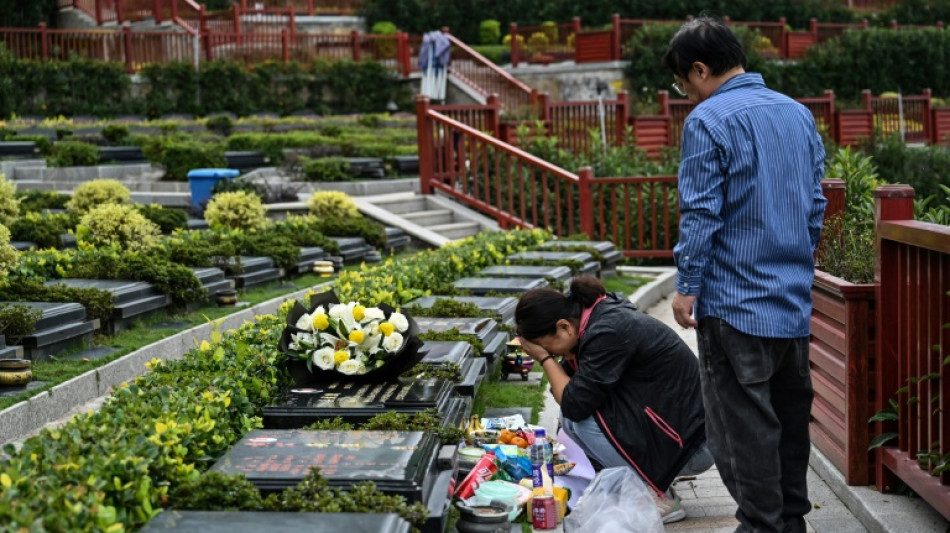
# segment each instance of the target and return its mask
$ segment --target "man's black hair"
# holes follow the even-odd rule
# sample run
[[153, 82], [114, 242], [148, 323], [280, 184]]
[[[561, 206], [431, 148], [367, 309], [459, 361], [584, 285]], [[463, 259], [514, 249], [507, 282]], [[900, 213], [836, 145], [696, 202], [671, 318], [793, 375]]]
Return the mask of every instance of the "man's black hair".
[[741, 45], [735, 35], [720, 19], [706, 15], [701, 16], [684, 24], [671, 39], [669, 48], [664, 57], [664, 63], [675, 74], [686, 79], [695, 62], [700, 62], [710, 67], [712, 76], [718, 76], [736, 67], [746, 67], [746, 57]]

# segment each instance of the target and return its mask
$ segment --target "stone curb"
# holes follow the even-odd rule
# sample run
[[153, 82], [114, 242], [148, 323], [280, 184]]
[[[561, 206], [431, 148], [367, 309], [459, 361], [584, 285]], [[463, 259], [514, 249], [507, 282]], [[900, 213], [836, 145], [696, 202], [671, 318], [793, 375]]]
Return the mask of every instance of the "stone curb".
[[645, 312], [674, 291], [676, 271], [674, 267], [625, 267], [621, 266], [616, 268], [618, 273], [636, 275], [656, 275], [655, 279], [636, 290], [633, 294], [629, 296], [629, 300], [640, 310]]
[[204, 340], [209, 340], [216, 324], [218, 329], [222, 332], [238, 328], [246, 322], [252, 321], [255, 315], [275, 314], [282, 303], [289, 299], [302, 299], [309, 290], [333, 284], [329, 282], [272, 299], [244, 309], [215, 321], [188, 329], [143, 347], [103, 366], [92, 370], [54, 387], [27, 400], [0, 411], [0, 443], [5, 443], [24, 437], [45, 425], [66, 416], [74, 408], [99, 397], [111, 394], [113, 388], [146, 372], [145, 363], [155, 358], [166, 360], [179, 359], [188, 351]]

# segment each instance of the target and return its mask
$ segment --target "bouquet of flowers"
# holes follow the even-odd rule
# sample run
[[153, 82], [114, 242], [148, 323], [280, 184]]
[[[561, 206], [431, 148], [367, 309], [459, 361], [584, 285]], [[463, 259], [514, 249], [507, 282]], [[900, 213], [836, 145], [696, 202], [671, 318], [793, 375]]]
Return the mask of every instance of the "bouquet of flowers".
[[[288, 314], [286, 326], [282, 335], [280, 347], [288, 356], [288, 364], [298, 386], [313, 381], [330, 381], [343, 378], [364, 381], [380, 381], [394, 379], [417, 363], [425, 355], [420, 349], [423, 343], [417, 337], [419, 328], [411, 318], [384, 304], [377, 307], [366, 307], [357, 302], [340, 303], [333, 291], [313, 295], [309, 312], [297, 301]], [[305, 363], [307, 374], [303, 374], [301, 363]]]

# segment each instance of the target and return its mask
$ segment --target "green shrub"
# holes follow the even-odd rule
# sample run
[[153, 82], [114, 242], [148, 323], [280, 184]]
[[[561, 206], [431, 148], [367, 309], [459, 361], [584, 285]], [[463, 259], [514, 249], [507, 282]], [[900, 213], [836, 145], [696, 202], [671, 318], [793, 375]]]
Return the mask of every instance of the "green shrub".
[[387, 21], [379, 21], [372, 25], [370, 33], [378, 35], [394, 35], [398, 30], [397, 26], [391, 22]]
[[130, 135], [129, 127], [123, 124], [108, 124], [102, 127], [101, 132], [102, 137], [104, 138], [112, 144], [118, 145], [126, 142]]
[[8, 226], [16, 219], [20, 211], [20, 200], [17, 194], [17, 189], [15, 183], [6, 180], [4, 174], [0, 173], [0, 224]]
[[384, 247], [386, 242], [385, 233], [382, 227], [378, 224], [360, 215], [353, 217], [318, 217], [315, 226], [322, 234], [327, 235], [341, 237], [363, 237], [367, 243], [376, 248], [380, 249]]
[[62, 244], [61, 235], [74, 228], [77, 222], [75, 215], [67, 213], [44, 213], [32, 211], [26, 213], [18, 218], [11, 224], [10, 229], [13, 240], [33, 242], [39, 248], [60, 248]]
[[329, 137], [339, 137], [343, 134], [343, 130], [340, 126], [331, 124], [329, 125], [321, 126], [319, 129], [319, 133], [324, 136]]
[[209, 143], [193, 141], [183, 141], [181, 142], [171, 142], [164, 145], [159, 159], [155, 162], [163, 166], [166, 172], [165, 179], [181, 181], [187, 179], [188, 171], [198, 168], [222, 168], [226, 166], [223, 144], [219, 143]]
[[498, 45], [501, 38], [501, 26], [499, 21], [491, 19], [480, 21], [479, 30], [479, 44], [484, 45]]
[[4, 226], [0, 224], [0, 280], [5, 280], [8, 272], [17, 266], [17, 257], [20, 253], [10, 244], [11, 238], [10, 231]]
[[947, 171], [950, 166], [950, 150], [945, 146], [909, 146], [897, 135], [884, 136], [876, 135], [859, 146], [863, 153], [870, 155], [880, 175], [890, 183], [903, 183], [914, 187], [916, 198], [925, 198], [937, 195], [938, 204], [944, 202], [941, 195], [941, 186], [950, 186], [950, 175]]
[[169, 234], [178, 229], [187, 229], [187, 215], [182, 209], [166, 208], [157, 204], [151, 204], [149, 205], [138, 205], [136, 208], [140, 214], [157, 226], [163, 234]]
[[317, 246], [331, 254], [339, 254], [339, 244], [325, 236], [319, 229], [319, 219], [312, 215], [297, 216], [289, 214], [284, 220], [276, 221], [268, 229], [268, 233], [273, 235], [275, 239], [285, 240], [301, 247]]
[[88, 166], [93, 166], [98, 164], [99, 160], [99, 151], [97, 146], [88, 143], [75, 141], [60, 141], [54, 144], [47, 161], [50, 166], [57, 167]]
[[159, 227], [144, 216], [133, 206], [116, 204], [104, 204], [89, 210], [82, 218], [76, 230], [77, 240], [96, 246], [103, 246], [116, 245], [122, 250], [135, 251], [147, 251], [158, 245], [158, 238], [161, 233]]
[[362, 126], [374, 129], [378, 128], [382, 126], [386, 117], [387, 116], [379, 114], [373, 113], [369, 113], [359, 116], [358, 123]]
[[355, 218], [361, 216], [357, 206], [347, 194], [337, 191], [317, 191], [312, 194], [307, 203], [310, 213], [320, 219], [337, 218]]
[[347, 181], [352, 178], [349, 172], [349, 163], [348, 159], [340, 157], [326, 157], [318, 159], [301, 158], [302, 161], [301, 170], [304, 180], [308, 181], [329, 182]]
[[84, 213], [98, 206], [105, 204], [125, 204], [130, 202], [131, 196], [130, 190], [117, 180], [105, 179], [98, 179], [85, 182], [74, 189], [72, 197], [66, 204], [66, 208], [71, 212]]
[[15, 345], [20, 344], [22, 337], [30, 334], [34, 331], [36, 322], [42, 317], [42, 311], [38, 309], [34, 309], [25, 305], [13, 303], [0, 303], [0, 333], [6, 337], [5, 343], [9, 345]]
[[472, 47], [475, 51], [496, 65], [500, 65], [507, 62], [502, 58], [510, 51], [508, 46], [497, 44], [495, 45], [477, 45]]
[[225, 137], [230, 135], [233, 130], [233, 121], [230, 116], [222, 114], [220, 115], [215, 115], [208, 117], [205, 123], [208, 130]]
[[227, 179], [217, 180], [212, 187], [212, 196], [222, 193], [244, 191], [259, 197], [262, 201], [266, 200], [267, 191], [264, 186], [244, 178], [242, 175], [234, 179]]
[[0, 300], [11, 301], [69, 302], [75, 302], [80, 304], [86, 309], [86, 319], [97, 319], [104, 323], [109, 320], [114, 307], [112, 292], [91, 288], [77, 288], [60, 284], [46, 285], [40, 281], [18, 278], [13, 282], [0, 285]]
[[64, 209], [71, 196], [59, 192], [33, 189], [22, 191], [17, 191], [17, 195], [21, 212], [38, 212], [47, 209]]
[[214, 196], [209, 202], [203, 216], [213, 229], [232, 229], [255, 230], [265, 228], [268, 224], [265, 207], [258, 196], [244, 191], [222, 193]]

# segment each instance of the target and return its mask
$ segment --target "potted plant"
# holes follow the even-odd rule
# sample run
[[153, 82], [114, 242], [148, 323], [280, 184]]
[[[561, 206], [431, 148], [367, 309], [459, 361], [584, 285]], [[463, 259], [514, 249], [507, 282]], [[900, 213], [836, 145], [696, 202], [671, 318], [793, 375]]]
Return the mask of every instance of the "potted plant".
[[873, 192], [878, 184], [877, 172], [870, 158], [843, 148], [836, 153], [827, 167], [826, 178], [842, 180], [845, 186], [845, 204], [843, 212], [826, 217], [819, 249], [812, 292], [813, 304], [811, 323], [810, 358], [815, 396], [812, 408], [811, 434], [814, 445], [838, 467], [850, 485], [864, 485], [873, 482], [869, 450], [870, 428], [868, 420], [873, 412], [872, 392], [875, 381], [875, 271]]

